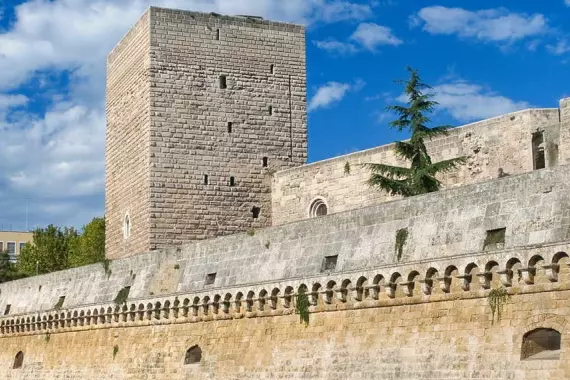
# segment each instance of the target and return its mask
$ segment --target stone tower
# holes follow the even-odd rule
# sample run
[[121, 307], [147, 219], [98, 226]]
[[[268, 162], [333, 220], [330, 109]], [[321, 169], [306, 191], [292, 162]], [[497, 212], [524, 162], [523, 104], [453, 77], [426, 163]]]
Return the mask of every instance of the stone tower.
[[107, 256], [112, 259], [197, 240], [268, 226], [271, 222], [271, 178], [274, 171], [305, 164], [307, 155], [306, 132], [306, 78], [305, 33], [303, 26], [268, 21], [248, 16], [225, 16], [151, 7], [108, 56], [107, 69], [106, 204], [107, 239], [106, 244]]

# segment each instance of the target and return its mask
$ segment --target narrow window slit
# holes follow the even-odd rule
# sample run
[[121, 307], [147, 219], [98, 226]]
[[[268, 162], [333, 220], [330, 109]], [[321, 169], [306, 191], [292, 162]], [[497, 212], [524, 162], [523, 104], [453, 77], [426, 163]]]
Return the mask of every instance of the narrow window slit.
[[268, 157], [263, 157], [262, 162], [263, 167], [267, 167], [268, 165]]
[[233, 122], [232, 124], [232, 122], [228, 122], [227, 127], [227, 129], [228, 133], [232, 133]]
[[204, 176], [204, 184], [207, 185], [209, 184], [209, 179], [207, 174], [205, 175]]
[[227, 87], [227, 79], [226, 75], [220, 75], [219, 80], [219, 85], [220, 89], [226, 89]]
[[231, 187], [235, 186], [235, 179], [232, 175], [230, 178], [229, 184]]

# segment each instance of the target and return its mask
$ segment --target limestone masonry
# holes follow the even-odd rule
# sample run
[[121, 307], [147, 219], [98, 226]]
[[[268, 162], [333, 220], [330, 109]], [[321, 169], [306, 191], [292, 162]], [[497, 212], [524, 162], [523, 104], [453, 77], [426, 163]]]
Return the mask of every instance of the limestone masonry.
[[[106, 218], [108, 262], [0, 284], [0, 379], [362, 379], [508, 379], [539, 380], [570, 379], [570, 101], [563, 98], [558, 108], [525, 110], [453, 129], [448, 136], [431, 141], [427, 147], [435, 160], [467, 155], [468, 164], [442, 178], [445, 190], [399, 200], [366, 186], [367, 172], [362, 164], [372, 162], [399, 164], [390, 145], [306, 165], [305, 35], [303, 27], [244, 16], [224, 16], [151, 7], [109, 55], [107, 82]], [[308, 296], [309, 323], [300, 323], [297, 301], [301, 292]]]

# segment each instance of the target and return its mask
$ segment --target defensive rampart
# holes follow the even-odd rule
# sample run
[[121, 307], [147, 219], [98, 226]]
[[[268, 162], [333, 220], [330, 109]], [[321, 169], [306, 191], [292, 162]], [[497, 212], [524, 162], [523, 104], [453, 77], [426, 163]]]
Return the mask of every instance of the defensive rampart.
[[[485, 181], [503, 176], [530, 172], [536, 167], [538, 150], [542, 150], [544, 167], [553, 167], [566, 160], [568, 139], [566, 124], [561, 131], [560, 115], [568, 104], [568, 99], [560, 101], [560, 109], [533, 109], [521, 111], [470, 124], [449, 130], [449, 135], [427, 142], [428, 150], [433, 160], [438, 161], [463, 156], [467, 157], [467, 163], [460, 168], [440, 177], [444, 187], [448, 188]], [[361, 165], [367, 163], [379, 163], [404, 166], [409, 165], [397, 158], [393, 152], [394, 144], [382, 146], [278, 172], [274, 176], [272, 187], [272, 202], [273, 224], [278, 225], [311, 217], [311, 206], [316, 200], [323, 201], [326, 205], [330, 214], [369, 206], [395, 199], [386, 193], [369, 187], [366, 182], [370, 175], [369, 169]]]

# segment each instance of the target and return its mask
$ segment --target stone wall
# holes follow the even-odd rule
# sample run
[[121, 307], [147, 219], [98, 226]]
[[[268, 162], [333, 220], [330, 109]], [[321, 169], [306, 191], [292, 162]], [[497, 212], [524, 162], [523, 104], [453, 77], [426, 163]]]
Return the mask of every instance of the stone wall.
[[[145, 379], [184, 379], [188, 378], [243, 379], [285, 378], [290, 379], [439, 379], [500, 379], [511, 378], [533, 380], [570, 378], [570, 366], [566, 357], [570, 346], [569, 332], [570, 270], [567, 253], [568, 244], [442, 260], [379, 268], [242, 287], [239, 291], [231, 288], [127, 302], [124, 306], [100, 304], [17, 317], [0, 318], [0, 377], [8, 379]], [[521, 360], [523, 335], [538, 328], [554, 329], [561, 334], [561, 350], [548, 352], [550, 360]], [[294, 309], [294, 289], [308, 288], [310, 313], [308, 325], [300, 324]], [[490, 290], [504, 286], [510, 295], [502, 307], [500, 316], [488, 306]], [[198, 345], [203, 355], [199, 364], [185, 364], [186, 349]], [[24, 354], [23, 367], [12, 369], [17, 352]]]
[[[113, 261], [106, 273], [100, 264], [0, 284], [0, 312], [10, 305], [10, 315], [52, 309], [61, 296], [65, 296], [65, 307], [111, 302], [123, 287], [131, 286], [130, 296], [137, 298], [182, 292], [191, 292], [322, 275], [324, 257], [338, 255], [333, 272], [354, 271], [397, 263], [427, 262], [457, 256], [468, 257], [496, 249], [521, 250], [528, 246], [555, 244], [567, 241], [570, 224], [570, 187], [567, 165], [527, 173], [377, 205], [362, 209], [255, 231], [193, 243], [180, 247]], [[504, 243], [483, 249], [487, 231], [505, 228]], [[399, 254], [396, 244], [397, 230], [407, 229], [408, 235]], [[206, 285], [206, 275], [215, 273], [213, 284]]]
[[[107, 120], [106, 139], [106, 186], [105, 191], [106, 247], [110, 257], [120, 257], [133, 252], [145, 251], [149, 249], [150, 186], [149, 179], [150, 153], [150, 131], [148, 127], [150, 119], [150, 90], [149, 79], [150, 75], [149, 36], [149, 13], [147, 12], [109, 55], [107, 63], [107, 93], [106, 116]], [[133, 227], [129, 240], [123, 239], [123, 230], [124, 220], [128, 216]]]
[[[467, 163], [459, 169], [442, 176], [441, 180], [446, 188], [458, 186], [498, 178], [500, 170], [509, 175], [533, 171], [532, 133], [543, 130], [546, 161], [546, 167], [552, 167], [558, 164], [560, 137], [559, 109], [532, 109], [505, 115], [471, 124], [451, 130], [448, 136], [435, 139], [427, 144], [430, 155], [436, 161], [463, 156], [469, 157]], [[383, 146], [279, 172], [274, 175], [272, 193], [273, 225], [278, 225], [308, 218], [310, 214], [310, 206], [317, 200], [322, 200], [327, 206], [330, 214], [364, 207], [395, 199], [385, 193], [369, 187], [366, 183], [371, 171], [361, 165], [367, 163], [383, 163], [393, 165], [407, 165], [394, 155], [393, 144]]]

